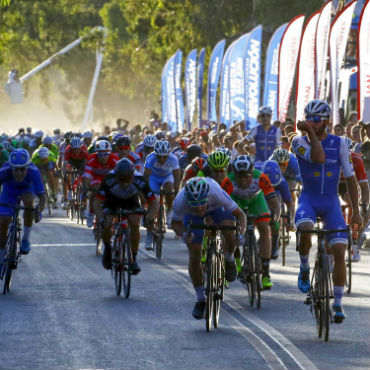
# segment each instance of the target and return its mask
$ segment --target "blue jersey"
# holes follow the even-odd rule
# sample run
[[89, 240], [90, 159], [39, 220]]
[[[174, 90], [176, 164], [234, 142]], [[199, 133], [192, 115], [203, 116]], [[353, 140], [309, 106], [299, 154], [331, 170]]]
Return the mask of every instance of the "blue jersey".
[[170, 174], [172, 174], [173, 170], [179, 169], [179, 162], [176, 156], [172, 153], [170, 153], [165, 163], [162, 166], [158, 161], [155, 152], [153, 152], [147, 156], [145, 164], [145, 168], [147, 168], [151, 170], [153, 175], [161, 177], [165, 177], [169, 175]]
[[295, 155], [291, 153], [288, 154], [290, 154], [290, 158], [288, 164], [288, 165], [283, 175], [286, 180], [295, 180], [298, 182], [302, 182], [302, 178], [301, 178], [299, 166], [298, 161]]
[[311, 147], [306, 136], [302, 137], [295, 137], [292, 142], [292, 151], [296, 154], [298, 161], [303, 184], [302, 193], [310, 194], [314, 197], [321, 195], [333, 196], [337, 197], [337, 192], [340, 174], [342, 168], [345, 179], [346, 178], [353, 176], [354, 172], [351, 157], [345, 141], [343, 137], [339, 137], [328, 133], [327, 137], [320, 142], [325, 152], [325, 163], [316, 163], [311, 161]]
[[18, 189], [20, 190], [32, 188], [36, 194], [40, 194], [45, 193], [43, 184], [39, 170], [35, 165], [31, 163], [28, 168], [26, 176], [24, 180], [20, 182], [15, 181], [12, 171], [12, 168], [8, 162], [0, 169], [0, 185], [2, 185], [2, 192], [5, 194], [7, 190], [12, 189]]

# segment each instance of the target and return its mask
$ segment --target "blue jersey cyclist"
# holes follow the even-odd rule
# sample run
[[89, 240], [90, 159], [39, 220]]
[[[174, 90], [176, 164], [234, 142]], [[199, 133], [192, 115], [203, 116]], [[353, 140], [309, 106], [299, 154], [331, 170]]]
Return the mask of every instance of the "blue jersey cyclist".
[[276, 147], [280, 146], [281, 140], [281, 132], [279, 128], [271, 124], [272, 112], [271, 107], [264, 106], [259, 109], [259, 111], [257, 119], [259, 124], [251, 129], [250, 133], [243, 139], [249, 142], [253, 140], [256, 145], [256, 149], [255, 162], [264, 162], [269, 158]]
[[[178, 194], [174, 203], [174, 210], [172, 222], [172, 226], [177, 235], [181, 235], [183, 240], [187, 245], [189, 253], [189, 274], [193, 284], [197, 297], [197, 301], [192, 314], [194, 318], [199, 319], [203, 318], [205, 306], [205, 297], [203, 289], [203, 277], [201, 263], [202, 243], [204, 231], [200, 229], [193, 229], [192, 233], [189, 237], [186, 233], [186, 228], [190, 221], [195, 224], [203, 224], [205, 217], [210, 216], [216, 225], [235, 225], [235, 218], [240, 222], [241, 234], [243, 236], [246, 228], [246, 218], [244, 213], [216, 181], [211, 178], [192, 177], [185, 185]], [[237, 276], [237, 271], [234, 253], [236, 246], [235, 231], [223, 231], [225, 256], [225, 277], [230, 282], [234, 281]]]
[[[341, 168], [345, 177], [353, 211], [351, 224], [361, 225], [362, 221], [359, 210], [357, 186], [350, 155], [344, 138], [328, 133], [327, 128], [331, 112], [330, 106], [324, 101], [314, 100], [307, 104], [305, 111], [306, 121], [298, 122], [297, 128], [308, 135], [297, 137], [292, 141], [292, 148], [298, 159], [303, 183], [302, 193], [299, 199], [295, 218], [296, 226], [303, 230], [312, 230], [318, 216], [323, 220], [325, 229], [343, 229], [347, 226], [342, 215], [337, 192]], [[347, 233], [334, 233], [327, 236], [327, 240], [330, 246], [334, 261], [333, 273], [334, 297], [333, 311], [334, 311], [334, 323], [340, 323], [346, 318], [342, 308], [342, 298], [346, 277], [345, 252], [347, 244]], [[298, 279], [298, 288], [306, 294], [310, 288], [310, 278], [309, 253], [311, 245], [311, 234], [302, 234], [299, 245], [300, 265], [300, 271]]]
[[145, 164], [144, 174], [143, 175], [146, 181], [149, 182], [150, 187], [154, 193], [159, 194], [161, 186], [163, 186], [167, 208], [166, 219], [167, 224], [170, 225], [172, 214], [172, 208], [174, 197], [174, 193], [178, 192], [181, 179], [181, 171], [177, 157], [171, 152], [171, 148], [169, 142], [163, 139], [157, 141], [154, 146], [154, 152], [148, 155]]
[[[2, 260], [7, 236], [7, 230], [14, 212], [14, 208], [17, 204], [19, 199], [22, 201], [25, 207], [32, 208], [35, 196], [36, 194], [39, 198], [39, 213], [45, 208], [46, 197], [44, 188], [39, 170], [34, 164], [30, 163], [30, 157], [28, 152], [24, 149], [16, 149], [10, 155], [9, 160], [0, 170], [0, 185], [2, 188], [0, 199], [1, 206], [0, 207], [0, 264]], [[33, 211], [24, 210], [24, 231], [20, 250], [22, 254], [27, 254], [30, 250], [30, 244], [29, 239], [34, 217]], [[41, 218], [41, 214], [38, 213], [35, 218], [38, 222]], [[10, 205], [8, 207], [2, 204]]]

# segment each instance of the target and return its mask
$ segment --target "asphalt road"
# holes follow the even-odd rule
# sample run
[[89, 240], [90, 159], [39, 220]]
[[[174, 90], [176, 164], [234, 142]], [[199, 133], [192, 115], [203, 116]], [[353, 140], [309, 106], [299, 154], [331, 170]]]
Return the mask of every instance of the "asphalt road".
[[370, 289], [369, 250], [362, 251], [362, 261], [354, 266], [353, 293], [344, 297], [344, 306], [347, 318], [342, 325], [332, 325], [329, 343], [317, 338], [315, 322], [307, 306], [303, 304], [304, 296], [297, 289], [298, 259], [293, 240], [288, 250], [287, 266], [282, 267], [280, 259], [271, 263], [271, 276], [275, 284], [271, 291], [263, 292], [262, 307], [258, 310], [248, 305], [246, 292], [238, 280], [231, 284], [221, 308], [219, 329], [205, 332], [205, 320], [196, 321], [191, 317], [195, 296], [187, 272], [187, 249], [170, 231], [166, 234], [162, 261], [156, 260], [152, 252], [146, 252], [142, 244], [138, 259], [143, 272], [133, 278], [131, 295], [129, 299], [116, 296], [110, 272], [103, 269], [100, 258], [96, 257], [92, 231], [66, 219], [60, 210], [53, 216], [44, 218], [42, 222], [34, 227], [31, 238], [33, 246], [30, 254], [24, 257], [14, 275], [10, 294], [0, 297], [0, 369], [307, 369], [370, 369]]

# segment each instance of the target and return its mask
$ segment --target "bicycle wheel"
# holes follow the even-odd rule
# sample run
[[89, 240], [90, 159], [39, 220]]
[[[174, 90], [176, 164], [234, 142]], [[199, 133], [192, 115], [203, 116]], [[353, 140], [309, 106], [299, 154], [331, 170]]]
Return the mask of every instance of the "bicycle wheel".
[[282, 258], [282, 266], [285, 266], [286, 250], [286, 244], [287, 246], [286, 239], [287, 235], [286, 229], [284, 223], [284, 219], [280, 219], [282, 220], [280, 221], [282, 226], [281, 229], [281, 234]]
[[16, 257], [17, 250], [16, 241], [16, 237], [15, 233], [16, 231], [14, 227], [13, 226], [9, 233], [5, 250], [6, 251], [5, 255], [8, 257], [6, 259], [4, 258], [3, 262], [5, 262], [5, 269], [4, 273], [5, 277], [4, 280], [3, 295], [7, 294], [10, 290], [13, 268], [13, 261]]
[[120, 246], [120, 244], [118, 238], [115, 238], [115, 241], [112, 250], [112, 257], [113, 255], [112, 263], [112, 273], [114, 281], [116, 294], [118, 297], [121, 293], [122, 285], [122, 267], [121, 262], [123, 259], [122, 252]]
[[162, 253], [163, 229], [164, 221], [163, 223], [164, 213], [164, 208], [162, 204], [159, 209], [158, 216], [158, 232], [155, 245], [156, 257], [159, 259], [161, 259]]
[[311, 285], [312, 305], [314, 312], [316, 322], [316, 326], [318, 337], [321, 338], [323, 330], [323, 318], [322, 295], [322, 285], [320, 280], [319, 267], [319, 263], [320, 262], [316, 261], [312, 278]]
[[253, 248], [248, 239], [248, 243], [244, 246], [243, 251], [243, 284], [246, 289], [248, 293], [248, 299], [250, 306], [254, 305], [256, 291], [255, 291], [254, 270]]
[[96, 242], [96, 256], [100, 256], [101, 254], [101, 241], [100, 228], [98, 227], [96, 227], [93, 232], [94, 232], [94, 234]]
[[253, 250], [254, 254], [254, 280], [256, 296], [256, 300], [255, 301], [257, 310], [258, 309], [260, 309], [261, 305], [261, 293], [262, 289], [261, 280], [262, 270], [261, 263], [259, 255], [259, 248], [256, 240], [255, 237], [251, 239], [253, 240], [252, 245], [254, 246]]
[[214, 263], [215, 255], [212, 247], [208, 246], [207, 260], [206, 265], [206, 270], [204, 279], [205, 283], [206, 307], [205, 306], [206, 330], [208, 333], [211, 329], [213, 312], [214, 298], [214, 271], [215, 261]]
[[347, 244], [347, 250], [346, 269], [346, 278], [347, 294], [351, 293], [352, 279], [352, 249], [351, 244], [349, 241]]
[[214, 259], [214, 280], [215, 292], [214, 296], [213, 315], [213, 324], [214, 328], [218, 328], [220, 310], [220, 306], [223, 294], [223, 287], [222, 264], [222, 257], [220, 253]]
[[123, 284], [124, 294], [125, 298], [129, 298], [131, 285], [131, 271], [132, 257], [128, 233], [125, 236], [124, 241], [122, 246], [123, 260], [122, 259], [123, 264], [122, 266]]
[[323, 328], [325, 331], [324, 339], [327, 341], [329, 340], [329, 335], [331, 319], [330, 300], [330, 292], [329, 288], [330, 282], [331, 277], [329, 267], [329, 261], [328, 257], [325, 253], [322, 257], [322, 265], [321, 269], [322, 277], [321, 279], [323, 291], [322, 299], [323, 313]]

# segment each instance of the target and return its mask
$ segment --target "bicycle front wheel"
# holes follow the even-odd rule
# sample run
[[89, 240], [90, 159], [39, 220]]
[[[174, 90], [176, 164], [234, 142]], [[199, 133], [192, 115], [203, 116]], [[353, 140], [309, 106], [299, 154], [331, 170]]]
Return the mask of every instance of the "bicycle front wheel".
[[349, 241], [347, 244], [347, 250], [346, 269], [346, 278], [347, 294], [350, 294], [351, 292], [352, 280], [352, 249], [351, 244]]
[[161, 259], [162, 255], [162, 250], [164, 230], [164, 207], [162, 206], [160, 206], [158, 214], [158, 232], [157, 234], [155, 247], [156, 253], [156, 257], [159, 259]]
[[112, 249], [113, 260], [112, 261], [112, 271], [114, 282], [116, 295], [118, 296], [121, 294], [122, 286], [122, 264], [121, 266], [122, 254], [121, 249], [119, 244], [115, 244], [118, 242], [117, 239]]
[[256, 291], [255, 290], [256, 286], [255, 282], [254, 267], [253, 250], [253, 246], [250, 245], [248, 241], [248, 245], [244, 246], [243, 251], [243, 274], [242, 281], [248, 293], [248, 299], [250, 306], [254, 305]]
[[124, 294], [125, 298], [129, 298], [131, 286], [131, 273], [132, 257], [129, 239], [127, 234], [125, 236], [124, 241], [122, 247], [121, 247], [123, 255], [123, 269], [122, 273], [123, 279], [123, 284]]
[[214, 272], [215, 270], [214, 278], [215, 292], [214, 296], [213, 317], [213, 324], [214, 328], [217, 328], [219, 323], [220, 305], [223, 298], [223, 281], [224, 277], [223, 276], [222, 269], [223, 263], [221, 254], [218, 254], [214, 260]]
[[4, 280], [3, 295], [7, 294], [10, 290], [11, 283], [12, 279], [13, 265], [13, 261], [16, 257], [17, 250], [16, 239], [16, 234], [15, 236], [16, 231], [14, 227], [13, 227], [10, 232], [8, 236], [6, 247], [5, 249], [6, 253], [5, 253], [7, 257], [3, 259], [3, 263], [5, 263]]
[[214, 272], [215, 260], [215, 255], [213, 249], [209, 247], [208, 252], [206, 266], [206, 270], [204, 278], [205, 284], [206, 306], [205, 310], [206, 310], [205, 314], [206, 320], [206, 330], [208, 333], [211, 329], [213, 312], [214, 298], [214, 278], [215, 270]]
[[253, 241], [251, 245], [253, 245], [254, 259], [254, 280], [256, 296], [256, 301], [255, 299], [257, 309], [260, 309], [261, 305], [261, 299], [262, 283], [261, 285], [262, 272], [261, 261], [259, 255], [259, 248], [257, 242], [255, 238], [253, 238]]
[[329, 340], [329, 334], [331, 321], [330, 298], [330, 281], [331, 277], [329, 267], [329, 261], [328, 257], [325, 253], [322, 258], [321, 276], [322, 288], [322, 301], [323, 311], [322, 309], [323, 317], [323, 327], [325, 331], [324, 339], [327, 341]]

